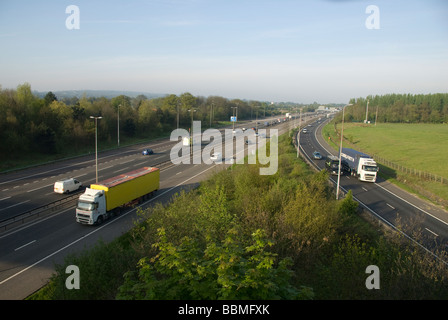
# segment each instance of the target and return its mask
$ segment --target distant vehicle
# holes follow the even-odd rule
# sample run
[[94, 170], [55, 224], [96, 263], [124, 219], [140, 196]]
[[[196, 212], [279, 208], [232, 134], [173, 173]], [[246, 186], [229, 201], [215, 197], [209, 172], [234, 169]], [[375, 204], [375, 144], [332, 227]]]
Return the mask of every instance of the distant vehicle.
[[322, 159], [322, 155], [318, 152], [316, 150], [313, 154], [313, 158], [316, 160], [320, 160]]
[[221, 153], [215, 153], [209, 158], [213, 161], [218, 161], [218, 162], [222, 161], [223, 158]]
[[76, 209], [76, 222], [89, 225], [100, 224], [105, 220], [120, 212], [122, 208], [136, 203], [142, 201], [146, 201], [153, 193], [159, 189], [159, 182], [160, 172], [158, 168], [150, 167], [145, 167], [105, 180], [97, 184], [91, 184], [79, 198]]
[[148, 148], [149, 149], [146, 149], [142, 151], [142, 155], [150, 155], [154, 153], [152, 149]]
[[377, 176], [378, 168], [377, 164], [372, 157], [364, 153], [348, 148], [342, 148], [341, 156], [344, 161], [347, 165], [347, 169], [350, 174], [357, 177], [362, 181], [375, 182]]
[[78, 189], [82, 187], [82, 183], [76, 179], [72, 178], [60, 181], [56, 181], [54, 185], [54, 192], [58, 193], [63, 194], [78, 190]]
[[306, 134], [308, 132], [306, 128], [302, 130], [302, 133]]
[[[335, 156], [332, 155], [328, 155], [325, 162], [325, 168], [333, 175], [338, 175], [339, 167], [339, 158]], [[342, 169], [341, 172], [342, 174]]]

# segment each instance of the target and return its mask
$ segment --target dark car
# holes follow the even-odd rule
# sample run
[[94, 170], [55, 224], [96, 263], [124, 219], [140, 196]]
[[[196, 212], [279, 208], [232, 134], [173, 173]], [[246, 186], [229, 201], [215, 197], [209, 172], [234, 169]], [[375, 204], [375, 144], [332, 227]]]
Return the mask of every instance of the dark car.
[[331, 155], [330, 155], [326, 157], [325, 165], [326, 169], [333, 175], [338, 175], [339, 167], [339, 158]]
[[316, 150], [313, 154], [313, 158], [317, 160], [321, 160], [322, 159], [322, 155], [318, 152]]
[[142, 155], [150, 155], [154, 153], [152, 149], [148, 148], [149, 149], [146, 149], [142, 151]]

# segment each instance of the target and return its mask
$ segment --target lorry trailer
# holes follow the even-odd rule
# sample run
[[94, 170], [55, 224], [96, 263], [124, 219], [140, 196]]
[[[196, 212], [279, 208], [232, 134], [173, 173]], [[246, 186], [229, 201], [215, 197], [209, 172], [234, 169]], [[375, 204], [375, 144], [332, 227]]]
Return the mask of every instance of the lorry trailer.
[[150, 167], [145, 167], [105, 180], [96, 184], [91, 184], [79, 198], [76, 210], [76, 222], [89, 225], [100, 224], [105, 220], [119, 213], [125, 207], [133, 204], [145, 201], [155, 192], [159, 189], [160, 172], [158, 168]]
[[348, 170], [351, 175], [357, 177], [360, 181], [376, 182], [378, 168], [377, 164], [372, 157], [366, 154], [356, 150], [349, 148], [342, 148], [341, 156], [342, 158], [348, 166]]

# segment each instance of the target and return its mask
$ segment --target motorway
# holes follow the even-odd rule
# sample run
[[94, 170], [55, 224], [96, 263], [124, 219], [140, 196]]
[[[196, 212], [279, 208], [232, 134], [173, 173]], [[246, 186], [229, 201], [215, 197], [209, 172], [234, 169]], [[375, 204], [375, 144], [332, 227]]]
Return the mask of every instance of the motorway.
[[[53, 272], [55, 264], [61, 263], [68, 254], [77, 253], [96, 244], [100, 240], [109, 242], [132, 228], [137, 217], [137, 208], [132, 209], [98, 226], [84, 226], [75, 222], [75, 202], [48, 215], [9, 230], [0, 231], [0, 299], [24, 299], [47, 283]], [[401, 225], [410, 224], [413, 229], [416, 225], [419, 232], [425, 239], [424, 245], [430, 247], [434, 242], [447, 243], [448, 235], [448, 213], [407, 193], [395, 186], [378, 178], [376, 183], [361, 182], [350, 176], [341, 176], [341, 185], [344, 190], [351, 189], [355, 198], [370, 212], [387, 224], [396, 227], [398, 215]], [[36, 208], [65, 196], [53, 193], [54, 181], [68, 177], [79, 178], [86, 186], [95, 182], [95, 156], [90, 155], [26, 169], [0, 176], [0, 219], [31, 209]], [[101, 180], [144, 166], [155, 166], [170, 159], [170, 150], [177, 142], [165, 138], [145, 144], [122, 148], [100, 153], [98, 159], [98, 175]], [[228, 165], [200, 163], [162, 166], [160, 174], [160, 188], [154, 197], [141, 205], [142, 209], [158, 202], [167, 203], [179, 190], [193, 188], [214, 173], [227, 167]], [[321, 136], [322, 122], [318, 123], [314, 122], [306, 134], [300, 133], [301, 151], [304, 157], [309, 157], [315, 151], [319, 151], [322, 155], [335, 154]], [[275, 126], [280, 135], [299, 122], [293, 120]], [[148, 147], [154, 149], [154, 154], [146, 157], [141, 154], [141, 150]], [[324, 166], [324, 160], [311, 160], [321, 170]], [[236, 127], [252, 127], [253, 123], [243, 123]], [[402, 230], [410, 237], [412, 231]], [[336, 183], [336, 176], [330, 178]]]
[[[373, 215], [391, 227], [400, 230], [407, 237], [413, 241], [418, 241], [419, 245], [428, 249], [433, 249], [437, 244], [446, 249], [448, 242], [448, 212], [439, 207], [422, 200], [408, 193], [379, 177], [375, 183], [358, 181], [358, 179], [349, 175], [341, 175], [340, 181], [340, 185], [344, 193], [351, 189], [355, 199], [366, 209]], [[326, 142], [321, 133], [323, 127], [327, 122], [327, 120], [314, 123], [306, 127], [307, 133], [300, 132], [300, 142], [302, 154], [319, 169], [324, 169], [325, 165], [324, 160], [327, 155], [339, 155]], [[320, 160], [315, 160], [311, 157], [314, 151], [320, 152], [324, 159]], [[329, 177], [334, 183], [337, 184], [337, 175]]]
[[[94, 245], [100, 240], [108, 242], [123, 234], [133, 227], [137, 216], [137, 208], [131, 209], [99, 226], [85, 226], [75, 222], [75, 200], [71, 204], [48, 215], [11, 229], [0, 231], [0, 299], [17, 300], [25, 298], [46, 284], [53, 273], [55, 264], [60, 264], [68, 254], [79, 252]], [[90, 155], [26, 169], [0, 176], [0, 221], [25, 211], [50, 203], [65, 196], [53, 193], [53, 185], [55, 181], [69, 177], [78, 178], [85, 187], [95, 182], [95, 155]], [[170, 160], [170, 150], [179, 141], [171, 141], [167, 138], [144, 144], [103, 152], [98, 155], [98, 176], [99, 181], [145, 166], [153, 166]], [[160, 176], [160, 188], [154, 197], [142, 204], [142, 208], [154, 205], [157, 202], [168, 203], [179, 190], [196, 187], [200, 182], [219, 170], [225, 169], [229, 165], [223, 162], [222, 164], [171, 164], [161, 167]], [[292, 121], [274, 126], [280, 135], [288, 130]], [[144, 157], [140, 152], [145, 148], [153, 148], [154, 154]], [[236, 127], [255, 127], [255, 123], [239, 123]]]

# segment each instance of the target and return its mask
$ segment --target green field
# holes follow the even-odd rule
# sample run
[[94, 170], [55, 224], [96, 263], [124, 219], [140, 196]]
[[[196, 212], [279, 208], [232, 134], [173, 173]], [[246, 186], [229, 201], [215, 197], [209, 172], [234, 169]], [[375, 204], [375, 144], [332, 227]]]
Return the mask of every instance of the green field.
[[[414, 172], [420, 173], [426, 172], [438, 176], [437, 181], [428, 181], [424, 179], [420, 179], [418, 175], [407, 174], [398, 170], [390, 170], [384, 168], [388, 178], [393, 178], [410, 186], [418, 193], [434, 200], [430, 194], [448, 201], [448, 185], [440, 182], [441, 177], [448, 181], [448, 168], [446, 160], [448, 156], [448, 125], [444, 124], [398, 124], [386, 123], [365, 125], [360, 123], [344, 123], [344, 147], [350, 147], [364, 152], [376, 157], [380, 157], [396, 164], [410, 169]], [[332, 123], [324, 127], [323, 134], [327, 140], [329, 135], [332, 141], [336, 141], [339, 148], [339, 139], [334, 129], [334, 124]], [[339, 123], [337, 127], [338, 132], [342, 129]], [[331, 145], [336, 148], [336, 143]]]

